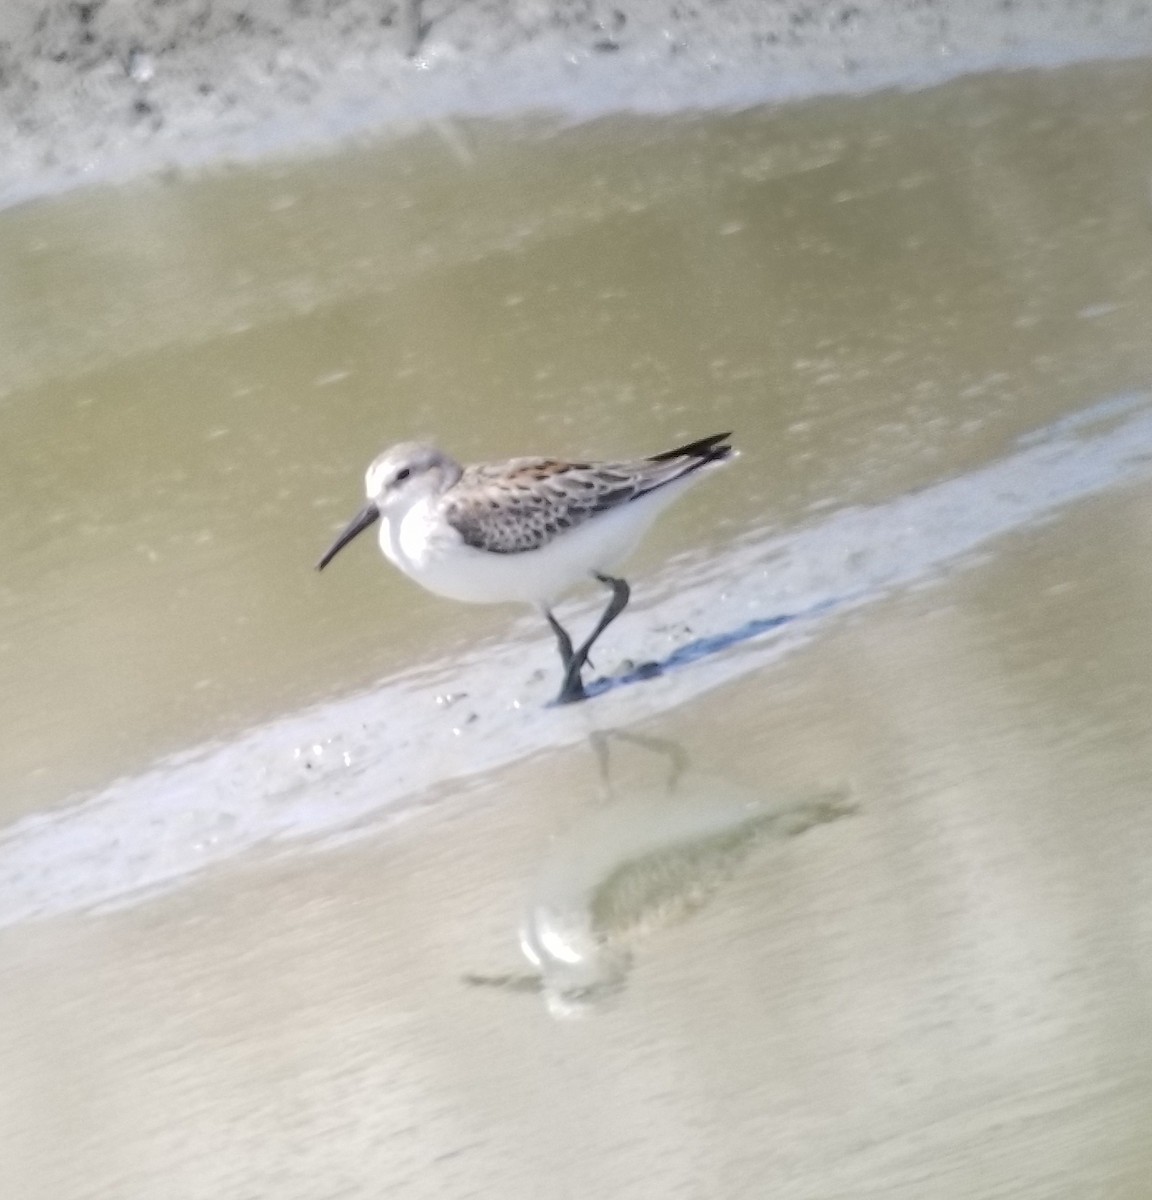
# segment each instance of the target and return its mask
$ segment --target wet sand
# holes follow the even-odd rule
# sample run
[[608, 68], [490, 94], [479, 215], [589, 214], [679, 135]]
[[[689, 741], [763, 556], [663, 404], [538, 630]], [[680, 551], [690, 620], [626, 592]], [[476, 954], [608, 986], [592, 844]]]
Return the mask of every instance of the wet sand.
[[334, 139], [463, 115], [513, 115], [535, 110], [584, 117], [616, 110], [665, 111], [745, 105], [817, 94], [932, 84], [965, 72], [1147, 54], [1152, 48], [1152, 15], [1146, 6], [1058, 0], [963, 0], [820, 2], [805, 0], [731, 0], [552, 3], [542, 0], [390, 0], [49, 0], [13, 0], [0, 8], [0, 202], [11, 202], [79, 183], [124, 178], [142, 171], [331, 145]]
[[[1090, 1193], [1140, 1200], [1149, 1174], [1152, 1065], [1146, 1043], [1150, 939], [1148, 666], [1147, 621], [1148, 482], [1096, 498], [918, 593], [901, 592], [831, 623], [771, 667], [711, 693], [707, 704], [633, 725], [650, 743], [612, 742], [605, 789], [587, 745], [522, 762], [426, 802], [412, 817], [315, 854], [268, 853], [204, 872], [179, 890], [118, 912], [28, 923], [1, 931], [0, 1047], [4, 1194], [28, 1200], [374, 1197], [386, 1190], [419, 1197], [501, 1196], [561, 1200], [580, 1187], [622, 1199], [828, 1195], [1076, 1200]], [[545, 933], [552, 952], [539, 971], [521, 950]]]

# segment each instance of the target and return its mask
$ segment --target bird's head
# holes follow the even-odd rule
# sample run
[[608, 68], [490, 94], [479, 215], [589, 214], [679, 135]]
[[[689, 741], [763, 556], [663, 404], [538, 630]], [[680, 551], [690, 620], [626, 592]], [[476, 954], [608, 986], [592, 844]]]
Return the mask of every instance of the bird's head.
[[461, 475], [461, 466], [434, 446], [422, 443], [401, 443], [389, 449], [373, 461], [365, 474], [365, 488], [368, 499], [377, 506], [382, 514], [388, 515], [397, 510], [407, 510], [414, 503], [431, 495], [439, 494], [455, 483]]
[[412, 506], [449, 488], [461, 477], [462, 469], [456, 461], [433, 446], [422, 443], [401, 443], [387, 450], [373, 461], [365, 474], [365, 487], [368, 503], [352, 520], [318, 562], [317, 569], [321, 571], [342, 548], [381, 517], [392, 519], [402, 517]]

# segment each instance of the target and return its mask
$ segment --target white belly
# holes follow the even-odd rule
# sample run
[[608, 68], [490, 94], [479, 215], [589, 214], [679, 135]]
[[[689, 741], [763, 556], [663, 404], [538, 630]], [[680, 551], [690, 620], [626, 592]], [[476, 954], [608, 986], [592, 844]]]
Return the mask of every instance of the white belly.
[[483, 603], [518, 602], [549, 606], [573, 586], [590, 580], [595, 573], [609, 573], [631, 554], [653, 521], [681, 490], [668, 487], [641, 499], [596, 516], [576, 528], [560, 534], [538, 550], [506, 554], [491, 553], [466, 545], [455, 531], [430, 520], [428, 507], [420, 503], [397, 520], [383, 519], [379, 543], [385, 555], [408, 576], [428, 590], [459, 601]]

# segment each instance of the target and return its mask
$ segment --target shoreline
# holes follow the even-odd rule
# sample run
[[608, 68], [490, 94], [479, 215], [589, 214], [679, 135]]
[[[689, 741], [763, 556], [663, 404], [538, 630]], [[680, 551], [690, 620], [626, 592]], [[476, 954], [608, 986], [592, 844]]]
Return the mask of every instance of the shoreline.
[[509, 117], [533, 112], [578, 121], [616, 111], [657, 112], [740, 107], [891, 87], [919, 88], [978, 71], [1058, 66], [1080, 61], [1152, 55], [1152, 10], [1124, 12], [1075, 0], [1024, 0], [1006, 9], [992, 0], [861, 0], [857, 3], [787, 0], [645, 0], [635, 3], [474, 0], [458, 5], [398, 0], [86, 0], [12, 0], [0, 17], [0, 207], [94, 183], [113, 183], [163, 170], [315, 151], [359, 137], [375, 137], [457, 117]]

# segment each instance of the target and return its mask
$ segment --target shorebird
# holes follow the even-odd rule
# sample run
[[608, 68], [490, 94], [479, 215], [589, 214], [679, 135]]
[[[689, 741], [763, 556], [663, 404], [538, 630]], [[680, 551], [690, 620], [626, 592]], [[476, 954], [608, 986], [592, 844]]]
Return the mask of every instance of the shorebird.
[[[462, 465], [431, 444], [401, 443], [382, 453], [367, 469], [365, 480], [368, 503], [350, 522], [315, 566], [321, 571], [348, 542], [380, 520], [379, 544], [384, 555], [406, 575], [433, 593], [465, 602], [523, 602], [535, 606], [547, 621], [557, 641], [563, 672], [557, 704], [586, 699], [582, 673], [594, 643], [625, 608], [631, 595], [627, 581], [611, 573], [631, 554], [659, 513], [693, 483], [734, 454], [724, 432], [642, 459], [575, 463], [546, 457], [522, 457], [494, 463]], [[590, 635], [577, 647], [551, 610], [561, 595], [588, 579], [608, 586], [612, 595]]]

